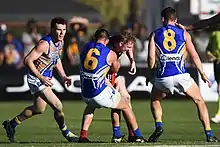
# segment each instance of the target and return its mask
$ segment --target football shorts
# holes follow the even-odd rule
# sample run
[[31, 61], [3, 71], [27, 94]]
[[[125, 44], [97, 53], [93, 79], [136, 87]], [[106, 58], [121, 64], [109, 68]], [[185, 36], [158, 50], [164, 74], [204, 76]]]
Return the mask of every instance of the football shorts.
[[87, 98], [82, 96], [83, 99], [85, 103], [86, 103], [92, 107], [99, 108], [103, 107], [108, 108], [116, 108], [118, 104], [119, 103], [121, 98], [119, 92], [113, 88], [107, 86], [100, 94], [92, 98]]
[[30, 91], [32, 95], [40, 91], [41, 91], [47, 87], [37, 78], [31, 75], [28, 75], [27, 78], [28, 85], [30, 89]]
[[180, 74], [172, 76], [160, 78], [156, 78], [154, 84], [155, 87], [160, 90], [164, 92], [165, 92], [169, 93], [174, 94], [174, 90], [175, 91], [179, 93], [182, 93], [187, 91], [192, 85], [194, 82], [194, 81], [191, 77], [189, 73], [183, 73], [185, 74]]

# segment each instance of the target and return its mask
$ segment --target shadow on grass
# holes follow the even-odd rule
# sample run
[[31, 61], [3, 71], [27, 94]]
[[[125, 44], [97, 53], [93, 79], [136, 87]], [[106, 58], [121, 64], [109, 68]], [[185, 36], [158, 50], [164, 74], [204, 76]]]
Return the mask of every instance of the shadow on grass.
[[[55, 143], [62, 144], [69, 144], [73, 143], [82, 144], [86, 144], [88, 143], [83, 143], [73, 142], [59, 141], [17, 141], [13, 143], [11, 143], [8, 141], [0, 141], [0, 144], [36, 144], [34, 143], [39, 144], [55, 144], [53, 143], [57, 144]], [[110, 142], [98, 141], [92, 141], [89, 143], [108, 143]]]

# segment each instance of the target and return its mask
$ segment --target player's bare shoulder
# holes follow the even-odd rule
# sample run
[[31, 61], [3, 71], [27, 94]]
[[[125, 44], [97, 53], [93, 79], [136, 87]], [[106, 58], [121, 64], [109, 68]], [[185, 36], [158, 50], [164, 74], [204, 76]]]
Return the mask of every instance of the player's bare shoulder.
[[49, 48], [49, 43], [48, 42], [44, 40], [40, 40], [37, 45], [34, 49], [38, 51], [44, 52], [45, 51]]
[[112, 63], [113, 62], [116, 60], [117, 60], [117, 55], [114, 51], [110, 50], [109, 55], [108, 53], [107, 61], [110, 66]]

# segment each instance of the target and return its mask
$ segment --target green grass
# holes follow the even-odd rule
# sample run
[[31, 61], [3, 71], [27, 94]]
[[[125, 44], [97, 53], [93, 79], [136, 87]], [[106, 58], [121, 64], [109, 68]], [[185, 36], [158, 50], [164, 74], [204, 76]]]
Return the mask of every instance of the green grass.
[[[8, 141], [3, 128], [0, 128], [0, 146], [125, 146], [144, 145], [146, 146], [154, 144], [131, 144], [125, 143], [117, 144], [109, 144], [112, 134], [110, 115], [110, 111], [107, 109], [100, 109], [96, 111], [92, 125], [89, 131], [89, 139], [93, 141], [101, 141], [106, 143], [81, 144], [75, 143], [68, 143], [62, 136], [53, 118], [53, 114], [52, 110], [48, 107], [44, 114], [40, 116], [37, 116], [26, 121], [20, 126], [16, 130], [16, 141], [19, 142], [12, 145], [8, 145]], [[203, 132], [203, 128], [200, 122], [197, 117], [196, 108], [192, 101], [188, 100], [182, 101], [162, 100], [163, 111], [164, 133], [161, 137], [159, 143], [153, 145], [175, 145], [182, 144], [186, 145], [205, 144], [205, 136]], [[132, 104], [139, 124], [139, 128], [140, 128], [145, 138], [148, 138], [154, 129], [154, 125], [152, 117], [150, 112], [149, 101], [133, 101]], [[85, 104], [81, 101], [64, 101], [64, 110], [67, 124], [74, 133], [79, 134], [81, 123], [81, 117]], [[0, 102], [0, 122], [6, 119], [10, 119], [20, 112], [23, 108], [32, 102]], [[211, 117], [215, 114], [217, 103], [207, 103], [210, 114]], [[220, 124], [212, 124], [212, 128], [216, 136], [220, 138]], [[121, 126], [123, 133], [127, 134], [126, 126], [123, 119]]]

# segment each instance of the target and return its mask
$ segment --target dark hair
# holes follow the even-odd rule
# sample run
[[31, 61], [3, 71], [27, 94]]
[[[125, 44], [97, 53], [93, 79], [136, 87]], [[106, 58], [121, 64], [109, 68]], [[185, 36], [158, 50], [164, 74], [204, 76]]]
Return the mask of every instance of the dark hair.
[[56, 24], [60, 24], [67, 25], [67, 22], [64, 18], [60, 17], [56, 17], [52, 19], [51, 22], [50, 26], [51, 28], [55, 28], [56, 26]]
[[35, 19], [31, 19], [27, 21], [26, 26], [29, 27], [36, 27], [37, 21]]
[[97, 41], [98, 40], [102, 38], [107, 39], [109, 39], [109, 32], [105, 29], [98, 29], [95, 33], [93, 37], [93, 40]]
[[176, 14], [176, 10], [174, 8], [170, 7], [168, 7], [164, 8], [161, 12], [161, 17], [164, 17], [164, 21], [169, 21], [167, 20], [175, 21], [177, 17]]

